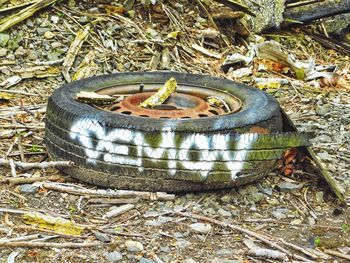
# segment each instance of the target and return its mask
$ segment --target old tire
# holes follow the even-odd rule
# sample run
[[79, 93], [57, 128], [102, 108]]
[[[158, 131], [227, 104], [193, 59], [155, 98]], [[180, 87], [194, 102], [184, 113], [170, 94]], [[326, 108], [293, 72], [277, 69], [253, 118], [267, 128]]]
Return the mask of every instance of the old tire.
[[[64, 85], [56, 90], [48, 101], [46, 120], [46, 144], [48, 152], [54, 160], [70, 160], [76, 163], [74, 167], [62, 168], [63, 172], [73, 177], [92, 184], [114, 188], [140, 190], [176, 192], [208, 190], [226, 188], [251, 182], [260, 178], [272, 169], [284, 150], [277, 145], [264, 142], [269, 138], [262, 139], [256, 135], [238, 135], [247, 132], [253, 127], [258, 127], [273, 133], [282, 131], [279, 104], [269, 95], [257, 89], [227, 80], [200, 75], [195, 75], [170, 72], [149, 72], [147, 73], [121, 73], [90, 78]], [[238, 97], [243, 103], [242, 109], [236, 113], [197, 119], [154, 119], [115, 113], [98, 109], [92, 106], [75, 101], [76, 94], [81, 91], [93, 91], [102, 90], [116, 93], [120, 90], [134, 92], [137, 85], [144, 83], [146, 87], [154, 83], [163, 83], [171, 77], [176, 77], [179, 87], [186, 86], [188, 90], [196, 88], [228, 93]]]

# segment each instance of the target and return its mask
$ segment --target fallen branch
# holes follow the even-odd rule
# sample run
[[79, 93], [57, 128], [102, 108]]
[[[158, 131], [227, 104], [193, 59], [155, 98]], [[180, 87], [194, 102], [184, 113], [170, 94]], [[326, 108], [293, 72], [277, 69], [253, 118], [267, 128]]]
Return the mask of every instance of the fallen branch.
[[66, 80], [67, 82], [71, 82], [71, 78], [69, 74], [69, 71], [75, 60], [75, 58], [79, 51], [86, 38], [87, 38], [89, 33], [90, 28], [89, 24], [82, 29], [78, 31], [74, 40], [71, 44], [62, 65], [62, 74]]
[[[17, 161], [13, 161], [13, 163], [16, 168], [29, 169], [37, 168], [44, 169], [56, 167], [69, 167], [74, 165], [74, 163], [70, 161], [54, 161], [50, 162], [34, 163], [26, 163]], [[8, 160], [1, 158], [0, 161], [0, 166], [4, 166], [11, 167], [11, 161], [13, 160]]]
[[211, 218], [191, 213], [182, 212], [178, 211], [174, 211], [171, 213], [176, 214], [184, 217], [193, 218], [199, 220], [210, 222], [210, 223], [215, 224], [222, 227], [227, 227], [231, 229], [235, 230], [248, 235], [252, 237], [254, 237], [269, 246], [275, 248], [289, 256], [296, 259], [306, 261], [308, 262], [309, 260], [298, 255], [292, 253], [271, 240], [267, 237], [242, 227], [224, 222]]
[[0, 21], [0, 32], [2, 32], [31, 16], [36, 12], [41, 9], [56, 2], [58, 0], [38, 0], [37, 2], [30, 6], [24, 9], [19, 12], [12, 15], [1, 20]]
[[285, 253], [273, 250], [261, 248], [256, 245], [252, 240], [251, 240], [248, 239], [243, 241], [246, 246], [250, 249], [248, 253], [250, 255], [252, 255], [258, 257], [262, 257], [271, 259], [286, 260], [287, 258]]
[[347, 255], [333, 250], [327, 249], [325, 250], [324, 251], [324, 252], [330, 255], [345, 259], [349, 260], [350, 262], [350, 255]]
[[95, 190], [93, 189], [89, 189], [81, 187], [77, 187], [76, 185], [51, 182], [45, 182], [41, 185], [45, 188], [49, 189], [68, 193], [78, 195], [85, 195], [105, 197], [138, 197], [142, 199], [151, 200], [175, 200], [175, 194], [168, 194], [164, 192], [146, 192], [126, 190], [114, 190], [106, 189], [108, 190], [99, 189]]
[[106, 243], [97, 242], [81, 243], [75, 243], [71, 242], [61, 243], [40, 242], [1, 242], [0, 240], [0, 247], [21, 247], [42, 248], [52, 247], [57, 248], [77, 248], [104, 246]]
[[50, 181], [64, 181], [68, 180], [64, 177], [60, 176], [53, 175], [55, 176], [32, 177], [26, 178], [22, 177], [12, 178], [5, 178], [0, 180], [0, 183], [8, 183], [12, 185], [25, 184], [30, 184], [35, 182]]

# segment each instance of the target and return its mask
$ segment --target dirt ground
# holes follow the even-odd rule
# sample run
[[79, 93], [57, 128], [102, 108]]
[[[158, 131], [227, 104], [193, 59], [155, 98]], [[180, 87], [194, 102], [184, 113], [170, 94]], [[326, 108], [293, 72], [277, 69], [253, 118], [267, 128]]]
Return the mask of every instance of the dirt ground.
[[[350, 262], [350, 209], [345, 205], [340, 203], [324, 181], [315, 175], [304, 171], [291, 161], [291, 174], [277, 169], [259, 182], [238, 188], [215, 192], [178, 194], [171, 200], [126, 199], [113, 204], [90, 195], [72, 194], [47, 188], [41, 182], [26, 184], [9, 183], [8, 178], [38, 178], [51, 176], [52, 181], [65, 182], [88, 190], [101, 188], [74, 181], [53, 168], [41, 169], [14, 169], [4, 166], [0, 171], [0, 262], [214, 262], [280, 262], [284, 261], [305, 262]], [[19, 24], [0, 34], [0, 156], [6, 159], [27, 162], [47, 162], [44, 140], [45, 105], [50, 94], [66, 81], [62, 73], [67, 69], [63, 62], [78, 31], [89, 25], [91, 28], [85, 41], [77, 51], [67, 74], [74, 79], [76, 71], [86, 76], [128, 71], [167, 70], [207, 74], [255, 85], [253, 77], [288, 79], [289, 83], [276, 87], [268, 84], [264, 89], [275, 96], [299, 130], [313, 133], [312, 147], [323, 164], [345, 190], [350, 188], [350, 134], [349, 55], [325, 48], [297, 28], [261, 36], [278, 41], [286, 50], [302, 60], [313, 57], [319, 65], [336, 65], [338, 76], [329, 80], [298, 81], [291, 71], [279, 70], [278, 65], [259, 60], [255, 61], [250, 75], [238, 76], [231, 70], [225, 73], [220, 69], [226, 56], [235, 53], [245, 54], [249, 47], [240, 43], [238, 35], [222, 38], [210, 20], [195, 3], [169, 1], [149, 7], [139, 3], [126, 14], [116, 3], [85, 1], [78, 2], [68, 1], [44, 9]], [[80, 233], [44, 228], [25, 219], [25, 214], [36, 212], [72, 221], [83, 229]], [[133, 204], [132, 208], [121, 215], [108, 218], [106, 214], [122, 204]], [[87, 62], [87, 70], [81, 73], [81, 63], [91, 51], [95, 58]], [[204, 46], [209, 53], [199, 51], [193, 44]], [[4, 81], [11, 77], [16, 84], [8, 86]], [[256, 255], [257, 251], [268, 253], [272, 258]], [[7, 241], [15, 242], [13, 246], [5, 245]], [[43, 244], [41, 248], [34, 245], [37, 241]], [[79, 248], [68, 248], [73, 242]], [[231, 34], [226, 25], [224, 33]], [[266, 66], [262, 72], [258, 67]], [[208, 30], [213, 30], [208, 38]]]

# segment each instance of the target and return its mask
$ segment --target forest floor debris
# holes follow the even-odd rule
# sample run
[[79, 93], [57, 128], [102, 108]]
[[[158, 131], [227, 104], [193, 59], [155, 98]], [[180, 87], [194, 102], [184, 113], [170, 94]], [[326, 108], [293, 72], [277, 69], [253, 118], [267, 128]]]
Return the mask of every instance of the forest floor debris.
[[[324, 183], [311, 173], [290, 165], [281, 173], [273, 172], [263, 180], [240, 188], [216, 192], [183, 194], [175, 196], [171, 194], [110, 190], [82, 184], [62, 174], [51, 165], [38, 169], [47, 159], [44, 143], [44, 122], [47, 98], [67, 79], [125, 71], [170, 70], [211, 75], [235, 80], [261, 88], [274, 95], [300, 131], [312, 132], [314, 136], [312, 148], [325, 166], [346, 189], [350, 186], [350, 176], [348, 165], [350, 158], [350, 97], [345, 84], [350, 82], [349, 55], [325, 48], [303, 31], [297, 28], [272, 34], [263, 34], [264, 40], [274, 40], [300, 60], [314, 59], [317, 65], [337, 65], [335, 70], [342, 82], [335, 78], [307, 81], [299, 80], [278, 63], [263, 59], [246, 66], [247, 70], [237, 72], [237, 68], [224, 72], [221, 68], [225, 57], [231, 54], [247, 54], [249, 46], [230, 42], [233, 36], [218, 31], [223, 25], [214, 15], [210, 20], [210, 7], [203, 5], [208, 11], [203, 13], [194, 1], [166, 2], [145, 6], [137, 3], [126, 10], [94, 1], [58, 2], [54, 6], [44, 9], [0, 34], [0, 80], [1, 92], [8, 92], [12, 97], [0, 101], [0, 157], [6, 157], [6, 165], [0, 171], [0, 261], [33, 262], [160, 262], [258, 262], [262, 260], [249, 252], [253, 247], [248, 248], [244, 242], [247, 238], [267, 255], [277, 251], [290, 259], [326, 262], [349, 260], [350, 250], [349, 229], [350, 215], [348, 207], [340, 205]], [[48, 215], [81, 225], [96, 227], [81, 236], [58, 233], [53, 230], [25, 224], [21, 215], [33, 212]], [[77, 32], [83, 32], [83, 38], [77, 38]], [[40, 76], [33, 72], [38, 65]], [[54, 75], [46, 70], [55, 67]], [[240, 11], [229, 16], [242, 16]], [[11, 8], [10, 0], [3, 8]], [[294, 164], [294, 157], [285, 164]], [[270, 262], [281, 262], [271, 258]]]

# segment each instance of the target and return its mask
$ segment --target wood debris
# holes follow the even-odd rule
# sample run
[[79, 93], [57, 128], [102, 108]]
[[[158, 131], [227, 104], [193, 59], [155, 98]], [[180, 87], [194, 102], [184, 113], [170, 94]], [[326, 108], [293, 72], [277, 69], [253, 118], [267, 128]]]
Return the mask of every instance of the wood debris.
[[169, 98], [169, 97], [175, 90], [177, 86], [177, 82], [175, 78], [170, 78], [157, 92], [150, 97], [148, 98], [139, 105], [139, 106], [144, 108], [149, 107], [154, 107], [160, 105]]
[[0, 20], [0, 32], [2, 32], [33, 15], [33, 14], [39, 10], [48, 6], [56, 2], [58, 0], [38, 0], [32, 5], [26, 8], [15, 14], [8, 17], [6, 17]]
[[71, 82], [71, 78], [69, 74], [69, 70], [70, 70], [74, 62], [75, 58], [79, 51], [82, 45], [88, 36], [89, 34], [90, 26], [88, 25], [82, 29], [78, 31], [74, 40], [71, 44], [68, 51], [66, 56], [63, 62], [62, 69], [62, 74], [66, 80], [67, 82]]

